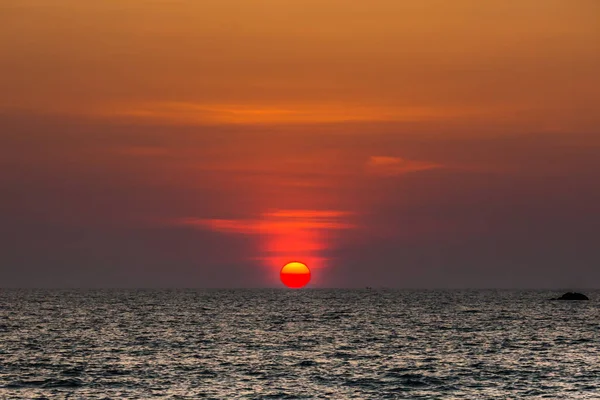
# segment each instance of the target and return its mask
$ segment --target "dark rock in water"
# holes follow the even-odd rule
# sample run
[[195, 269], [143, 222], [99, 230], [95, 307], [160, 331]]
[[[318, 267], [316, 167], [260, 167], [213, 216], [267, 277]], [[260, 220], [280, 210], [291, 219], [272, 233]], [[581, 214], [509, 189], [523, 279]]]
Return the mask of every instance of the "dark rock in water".
[[562, 296], [555, 299], [553, 300], [589, 300], [589, 298], [585, 295], [581, 293], [573, 292], [568, 292], [562, 295]]

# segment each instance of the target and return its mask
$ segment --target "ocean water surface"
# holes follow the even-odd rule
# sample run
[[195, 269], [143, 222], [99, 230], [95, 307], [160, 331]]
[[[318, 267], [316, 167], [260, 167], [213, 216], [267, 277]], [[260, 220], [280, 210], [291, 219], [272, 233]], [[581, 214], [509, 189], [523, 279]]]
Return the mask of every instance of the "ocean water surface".
[[0, 399], [198, 399], [519, 399], [538, 398], [561, 399], [600, 399], [600, 291], [586, 291], [591, 300], [586, 302], [548, 301], [561, 291], [430, 291], [361, 290], [262, 290], [0, 290]]

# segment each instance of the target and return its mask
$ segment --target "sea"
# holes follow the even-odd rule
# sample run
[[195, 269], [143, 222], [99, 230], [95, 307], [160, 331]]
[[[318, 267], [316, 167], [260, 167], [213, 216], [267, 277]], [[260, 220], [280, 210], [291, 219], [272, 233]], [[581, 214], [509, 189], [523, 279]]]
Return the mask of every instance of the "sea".
[[585, 291], [591, 301], [551, 301], [562, 291], [466, 290], [436, 290], [246, 289], [242, 290], [0, 290], [0, 399], [600, 399], [600, 290]]

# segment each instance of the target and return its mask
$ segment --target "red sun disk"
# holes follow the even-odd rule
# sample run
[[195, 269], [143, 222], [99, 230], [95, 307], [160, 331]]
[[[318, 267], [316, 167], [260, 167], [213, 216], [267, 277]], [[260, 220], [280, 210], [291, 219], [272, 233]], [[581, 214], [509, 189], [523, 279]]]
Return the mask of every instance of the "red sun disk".
[[283, 284], [290, 288], [301, 288], [307, 285], [311, 279], [311, 275], [310, 271], [307, 266], [301, 263], [297, 262], [293, 262], [285, 265], [281, 270], [280, 274], [280, 278]]

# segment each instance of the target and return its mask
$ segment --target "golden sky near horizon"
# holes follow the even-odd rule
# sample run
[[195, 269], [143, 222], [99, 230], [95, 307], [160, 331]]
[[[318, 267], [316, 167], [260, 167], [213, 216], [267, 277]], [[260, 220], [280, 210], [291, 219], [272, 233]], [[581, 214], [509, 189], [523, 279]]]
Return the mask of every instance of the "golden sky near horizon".
[[366, 2], [299, 0], [190, 0], [168, 1], [111, 0], [92, 2], [73, 0], [3, 0], [0, 4], [0, 106], [4, 109], [96, 116], [112, 118], [156, 119], [177, 124], [266, 123], [309, 123], [348, 121], [498, 121], [559, 130], [575, 126], [597, 126], [599, 117], [592, 112], [600, 100], [600, 4], [594, 0], [453, 1], [439, 0], [378, 0]]

